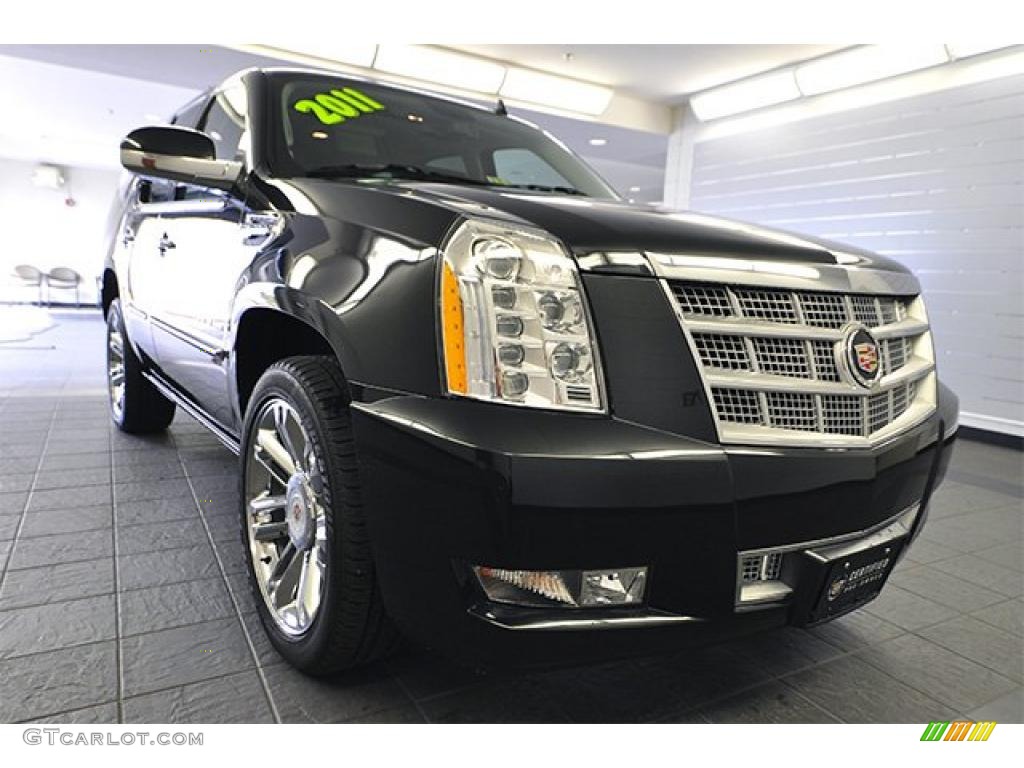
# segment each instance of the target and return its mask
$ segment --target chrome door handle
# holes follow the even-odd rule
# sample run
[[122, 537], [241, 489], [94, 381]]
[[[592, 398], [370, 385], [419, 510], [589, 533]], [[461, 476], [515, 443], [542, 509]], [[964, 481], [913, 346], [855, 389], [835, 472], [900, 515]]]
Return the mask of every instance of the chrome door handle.
[[172, 241], [165, 232], [158, 243], [158, 249], [161, 256], [165, 255], [167, 250], [176, 248], [176, 244]]
[[123, 244], [126, 246], [133, 242], [134, 242], [136, 236], [134, 230], [129, 226], [125, 226], [123, 232]]

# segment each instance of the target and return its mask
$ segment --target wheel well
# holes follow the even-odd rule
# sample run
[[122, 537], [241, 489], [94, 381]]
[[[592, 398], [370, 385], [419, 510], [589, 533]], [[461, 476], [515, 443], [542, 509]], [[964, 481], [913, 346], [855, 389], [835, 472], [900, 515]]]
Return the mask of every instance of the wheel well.
[[105, 269], [103, 275], [101, 293], [103, 316], [106, 317], [110, 305], [114, 299], [119, 297], [119, 290], [116, 277], [112, 269]]
[[290, 316], [274, 310], [262, 309], [251, 309], [242, 316], [235, 340], [235, 366], [239, 411], [244, 416], [250, 396], [259, 378], [271, 365], [284, 358], [299, 355], [335, 355], [333, 348], [321, 333], [309, 325]]

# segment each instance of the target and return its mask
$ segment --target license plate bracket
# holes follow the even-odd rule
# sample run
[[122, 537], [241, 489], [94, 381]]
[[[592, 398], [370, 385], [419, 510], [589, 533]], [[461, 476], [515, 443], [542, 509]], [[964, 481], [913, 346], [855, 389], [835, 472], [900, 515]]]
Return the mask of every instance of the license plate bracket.
[[898, 559], [899, 553], [904, 543], [903, 539], [895, 539], [858, 552], [843, 554], [830, 561], [819, 594], [808, 623], [819, 623], [846, 613], [876, 597], [887, 580]]

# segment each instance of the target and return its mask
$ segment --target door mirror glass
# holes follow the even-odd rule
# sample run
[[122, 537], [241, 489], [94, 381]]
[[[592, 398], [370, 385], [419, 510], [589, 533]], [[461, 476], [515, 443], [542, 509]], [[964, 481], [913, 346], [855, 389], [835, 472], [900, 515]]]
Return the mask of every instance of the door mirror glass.
[[242, 162], [216, 159], [216, 150], [213, 140], [205, 134], [195, 130], [178, 126], [153, 126], [135, 129], [123, 139], [120, 146], [121, 163], [128, 170], [141, 176], [191, 183], [230, 191], [235, 188], [242, 171]]

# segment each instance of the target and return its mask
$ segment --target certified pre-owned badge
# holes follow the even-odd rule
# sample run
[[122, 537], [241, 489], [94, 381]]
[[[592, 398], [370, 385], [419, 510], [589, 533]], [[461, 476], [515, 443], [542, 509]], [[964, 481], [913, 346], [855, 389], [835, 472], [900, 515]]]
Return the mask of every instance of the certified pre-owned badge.
[[864, 325], [857, 323], [851, 323], [844, 328], [842, 340], [837, 346], [836, 355], [847, 378], [862, 387], [870, 388], [878, 383], [881, 366], [879, 344]]

